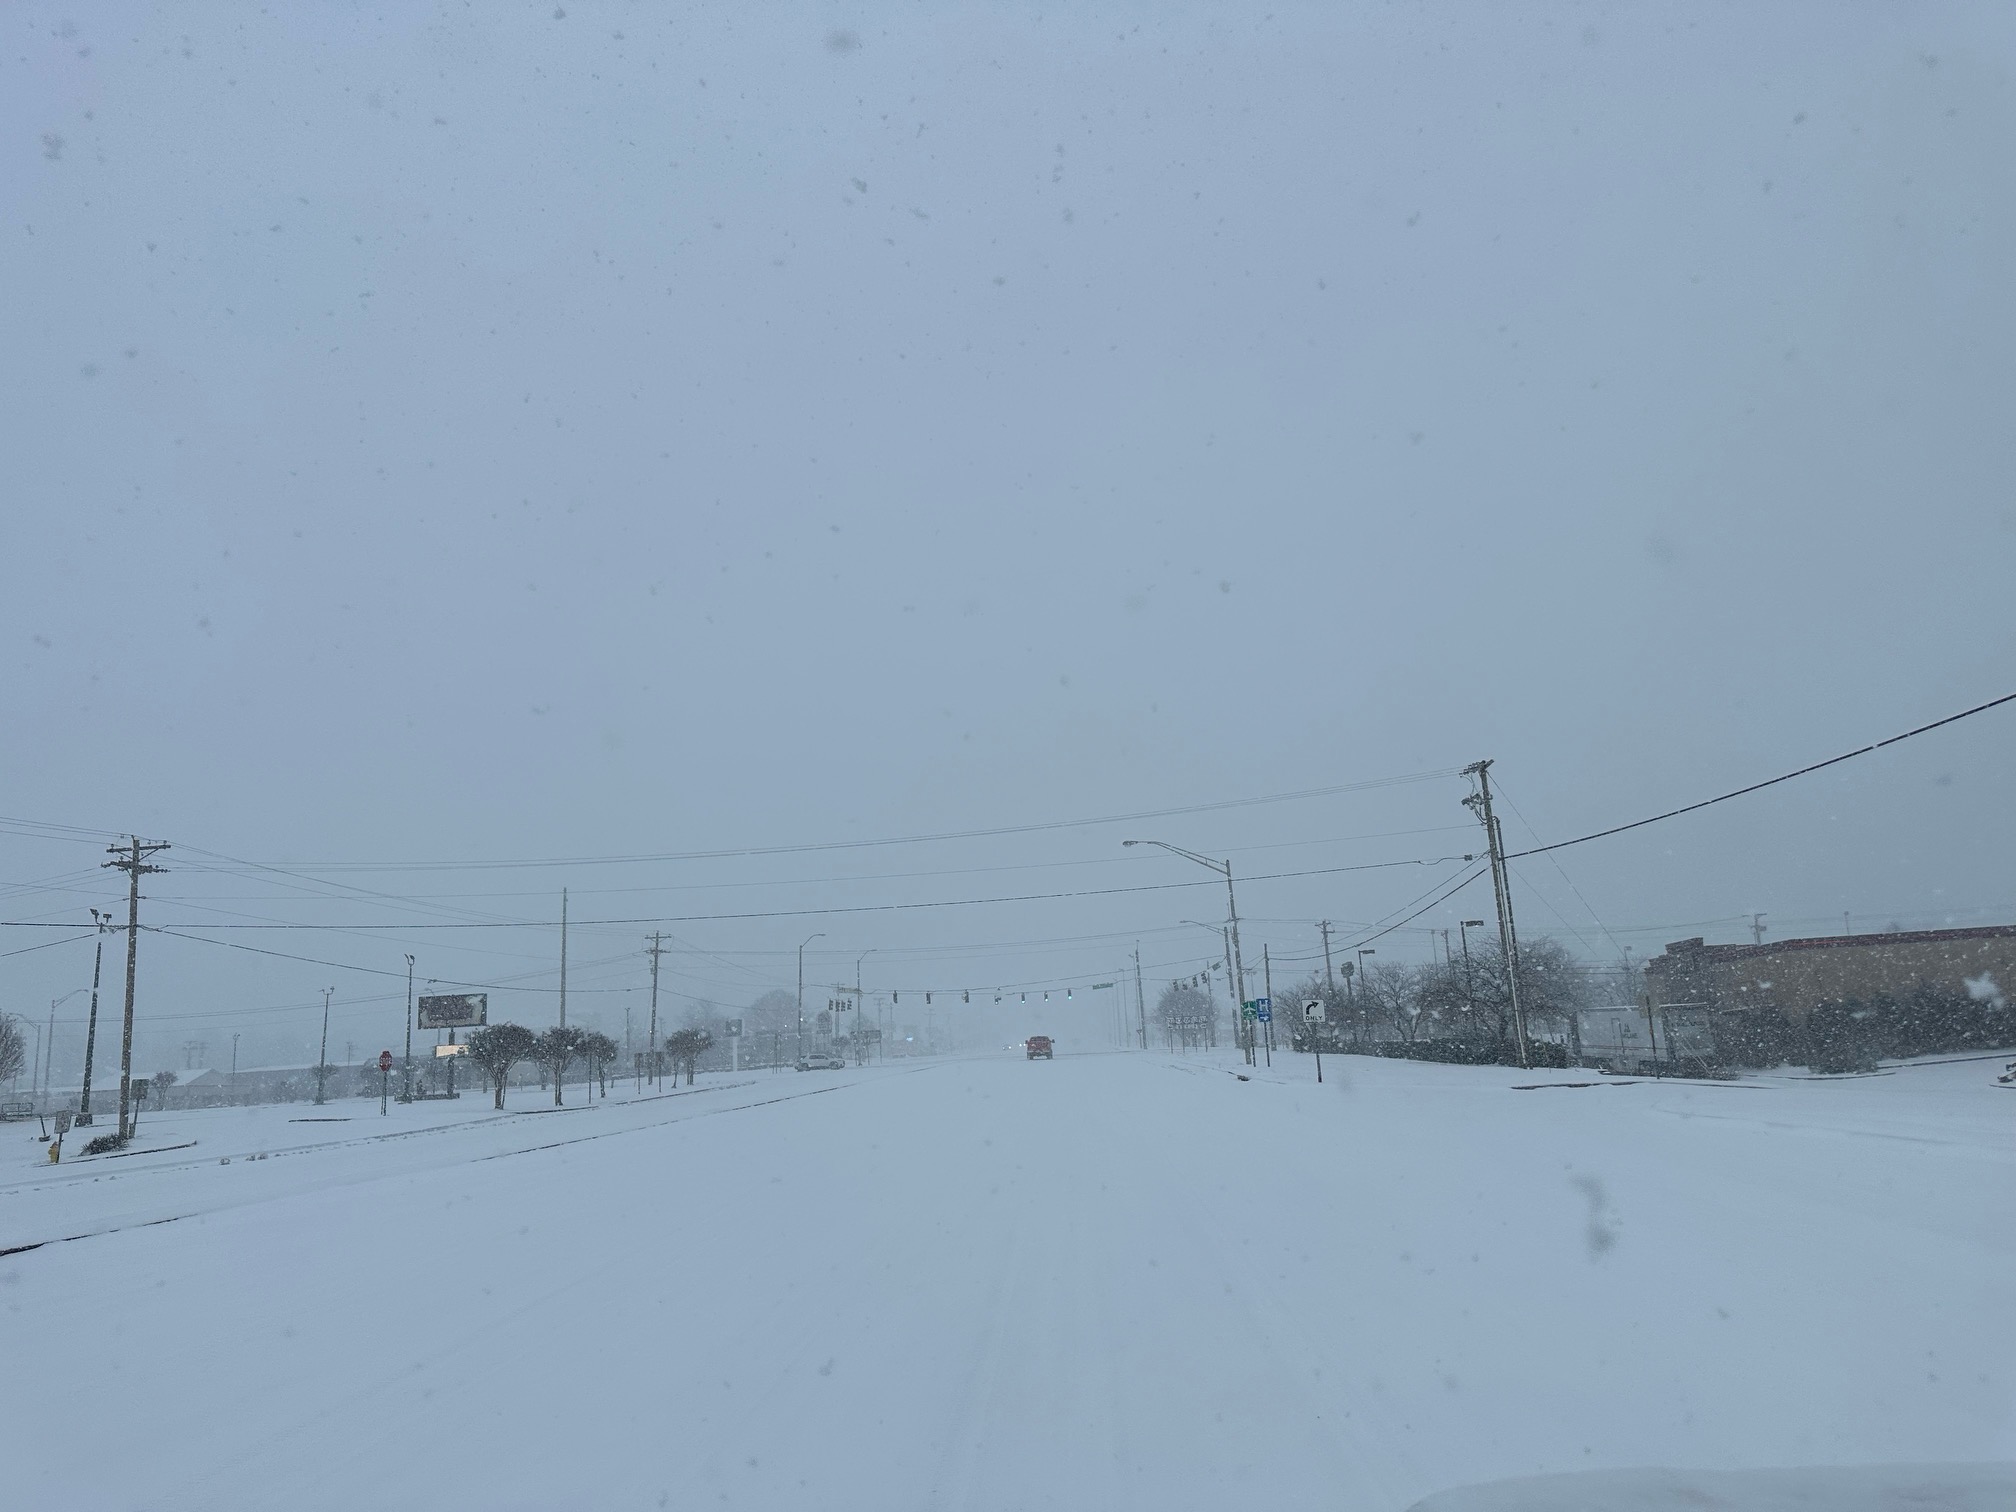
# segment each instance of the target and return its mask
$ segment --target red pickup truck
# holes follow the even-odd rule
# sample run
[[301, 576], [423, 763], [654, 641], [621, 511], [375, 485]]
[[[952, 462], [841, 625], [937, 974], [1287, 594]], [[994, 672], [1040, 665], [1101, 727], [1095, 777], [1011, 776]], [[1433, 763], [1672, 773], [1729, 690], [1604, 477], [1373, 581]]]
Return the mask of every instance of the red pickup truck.
[[1049, 1059], [1053, 1058], [1053, 1043], [1050, 1037], [1036, 1034], [1025, 1041], [1027, 1058], [1031, 1059], [1040, 1058]]

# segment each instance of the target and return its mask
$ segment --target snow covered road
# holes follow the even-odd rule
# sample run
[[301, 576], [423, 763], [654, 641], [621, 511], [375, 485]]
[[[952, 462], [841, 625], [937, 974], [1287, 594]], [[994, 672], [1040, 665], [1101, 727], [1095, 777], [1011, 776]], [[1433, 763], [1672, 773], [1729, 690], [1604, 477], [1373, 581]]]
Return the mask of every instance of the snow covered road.
[[1496, 1477], [1643, 1463], [1714, 1467], [2010, 1458], [2015, 1099], [1975, 1063], [1847, 1082], [1557, 1086], [1566, 1076], [1348, 1059], [1318, 1088], [1298, 1057], [1239, 1081], [1236, 1061], [1069, 1053], [1035, 1064], [1012, 1055], [701, 1087], [694, 1095], [544, 1118], [484, 1119], [435, 1136], [344, 1143], [279, 1162], [191, 1163], [142, 1178], [54, 1183], [0, 1170], [0, 1240], [96, 1233], [0, 1259], [0, 1481], [9, 1504], [93, 1508], [796, 1507], [1402, 1508], [1435, 1490]]

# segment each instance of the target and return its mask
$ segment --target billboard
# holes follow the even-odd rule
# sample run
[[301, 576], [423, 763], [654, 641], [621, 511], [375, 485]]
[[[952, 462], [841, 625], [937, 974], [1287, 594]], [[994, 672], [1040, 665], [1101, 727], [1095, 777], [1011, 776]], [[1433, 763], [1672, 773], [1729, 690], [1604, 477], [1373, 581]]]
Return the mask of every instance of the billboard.
[[487, 994], [421, 996], [418, 1001], [418, 1027], [423, 1030], [441, 1030], [485, 1025], [487, 1021]]

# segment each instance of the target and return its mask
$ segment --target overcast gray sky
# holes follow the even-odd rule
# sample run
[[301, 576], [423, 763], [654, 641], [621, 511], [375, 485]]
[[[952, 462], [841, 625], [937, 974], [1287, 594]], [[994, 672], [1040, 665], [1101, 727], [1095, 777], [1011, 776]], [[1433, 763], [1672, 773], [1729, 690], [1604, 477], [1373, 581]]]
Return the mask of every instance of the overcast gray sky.
[[[1097, 818], [1499, 763], [1511, 840], [1566, 838], [1769, 776], [2012, 690], [2015, 13], [2003, 5], [1092, 7], [672, 7], [547, 3], [434, 7], [10, 6], [0, 21], [0, 323], [6, 445], [1, 813], [7, 919], [74, 920], [116, 895], [98, 831], [173, 841], [146, 922], [372, 925], [142, 940], [143, 1060], [242, 1031], [265, 1058], [310, 1058], [322, 986], [337, 985], [338, 1038], [375, 1052], [402, 1008], [405, 950], [427, 975], [500, 985], [492, 1015], [550, 1021], [554, 930], [421, 931], [418, 922], [557, 919], [675, 919], [674, 992], [731, 1004], [792, 979], [794, 947], [816, 929], [808, 972], [921, 991], [1110, 979], [1138, 940], [1153, 983], [1211, 953], [1212, 888], [821, 916], [803, 910], [1211, 881], [1198, 867], [1117, 843], [1135, 830], [1235, 860], [1250, 936], [1306, 970], [1324, 917], [1344, 945], [1437, 886], [1480, 841], [1454, 777], [1143, 821], [888, 847], [609, 865], [578, 859], [814, 844]], [[1767, 913], [1774, 934], [2012, 918], [2008, 708], [1772, 793], [1521, 866], [1521, 923], [1604, 958]], [[583, 928], [573, 985], [608, 1028], [639, 998], [644, 923]], [[89, 977], [82, 940], [0, 960], [0, 1007], [35, 1015]], [[334, 871], [331, 865], [547, 859], [566, 867]], [[1490, 908], [1481, 886], [1418, 921], [1440, 929]], [[1436, 865], [1262, 880], [1274, 874], [1416, 859]], [[1408, 930], [1376, 948], [1418, 960], [1431, 937]]]

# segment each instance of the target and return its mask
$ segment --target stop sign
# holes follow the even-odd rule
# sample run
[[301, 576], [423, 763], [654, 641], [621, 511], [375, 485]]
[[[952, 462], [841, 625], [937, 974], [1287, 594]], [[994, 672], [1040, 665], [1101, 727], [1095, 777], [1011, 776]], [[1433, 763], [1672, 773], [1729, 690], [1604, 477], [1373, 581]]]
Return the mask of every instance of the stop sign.
[[391, 1051], [387, 1049], [382, 1051], [378, 1059], [378, 1065], [381, 1072], [389, 1072], [394, 1062], [394, 1058]]

